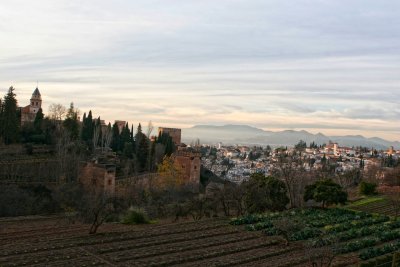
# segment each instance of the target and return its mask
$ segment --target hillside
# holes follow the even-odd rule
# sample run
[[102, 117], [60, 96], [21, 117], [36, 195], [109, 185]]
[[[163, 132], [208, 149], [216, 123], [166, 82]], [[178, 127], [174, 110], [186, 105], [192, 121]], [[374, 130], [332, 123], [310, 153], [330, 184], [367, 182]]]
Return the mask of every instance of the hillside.
[[308, 143], [313, 142], [321, 145], [330, 141], [337, 142], [341, 145], [346, 146], [357, 146], [372, 147], [378, 149], [386, 149], [390, 146], [394, 146], [396, 149], [400, 149], [400, 141], [393, 142], [376, 137], [368, 138], [360, 135], [336, 136], [327, 136], [321, 133], [313, 134], [304, 130], [300, 131], [288, 130], [275, 132], [267, 131], [257, 128], [245, 125], [226, 125], [222, 126], [198, 125], [191, 128], [182, 129], [183, 142], [189, 143], [198, 138], [200, 139], [202, 143], [216, 143], [221, 142], [225, 144], [263, 145], [280, 146], [292, 146], [300, 140], [303, 140]]

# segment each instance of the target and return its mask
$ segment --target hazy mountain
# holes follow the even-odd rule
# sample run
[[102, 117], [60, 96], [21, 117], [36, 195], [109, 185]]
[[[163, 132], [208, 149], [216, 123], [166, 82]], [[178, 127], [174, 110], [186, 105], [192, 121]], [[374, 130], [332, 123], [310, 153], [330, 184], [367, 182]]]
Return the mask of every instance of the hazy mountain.
[[234, 143], [241, 142], [240, 140], [247, 142], [253, 139], [263, 138], [268, 135], [273, 133], [253, 127], [245, 125], [230, 125], [218, 126], [202, 125], [198, 125], [191, 128], [186, 129], [182, 129], [182, 137], [183, 141], [189, 143], [199, 138], [203, 142], [209, 142], [216, 143], [220, 142], [225, 143]]
[[265, 131], [261, 129], [245, 125], [226, 125], [222, 126], [198, 125], [191, 128], [182, 129], [182, 137], [183, 141], [189, 144], [198, 138], [200, 139], [201, 143], [216, 143], [221, 142], [225, 144], [237, 144], [260, 145], [283, 146], [292, 146], [302, 140], [308, 143], [314, 142], [318, 144], [323, 144], [332, 141], [337, 142], [341, 145], [346, 146], [357, 146], [372, 147], [378, 149], [386, 149], [390, 146], [394, 146], [396, 149], [400, 148], [400, 142], [391, 142], [378, 137], [368, 138], [359, 135], [337, 136], [327, 136], [321, 133], [313, 134], [303, 130], [301, 131], [288, 130], [276, 132], [269, 131]]

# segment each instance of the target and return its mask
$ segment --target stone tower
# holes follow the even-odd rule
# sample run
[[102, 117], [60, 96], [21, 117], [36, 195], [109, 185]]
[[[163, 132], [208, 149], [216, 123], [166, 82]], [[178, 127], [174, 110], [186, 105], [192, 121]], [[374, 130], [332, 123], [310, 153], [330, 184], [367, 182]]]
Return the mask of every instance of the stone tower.
[[41, 95], [37, 86], [36, 89], [34, 91], [30, 100], [30, 108], [29, 112], [32, 114], [36, 114], [39, 110], [41, 108], [42, 102]]

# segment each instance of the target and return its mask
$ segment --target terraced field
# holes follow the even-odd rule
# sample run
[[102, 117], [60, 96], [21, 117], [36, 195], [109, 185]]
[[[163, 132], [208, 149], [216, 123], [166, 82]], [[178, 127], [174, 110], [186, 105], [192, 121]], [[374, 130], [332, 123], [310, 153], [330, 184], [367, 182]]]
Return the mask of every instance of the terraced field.
[[[288, 239], [292, 242], [303, 242], [305, 248], [302, 252], [311, 251], [325, 250], [336, 257], [332, 266], [342, 266], [355, 265], [362, 261], [366, 261], [370, 262], [379, 260], [383, 257], [391, 262], [391, 257], [400, 250], [400, 220], [396, 220], [385, 215], [368, 213], [364, 212], [334, 208], [330, 209], [298, 209], [281, 212], [255, 215], [248, 215], [231, 221], [232, 225], [244, 226], [247, 231], [254, 232], [261, 232], [268, 236], [277, 236], [284, 233], [282, 229], [289, 229], [290, 222], [301, 222], [301, 228], [288, 232]], [[302, 259], [307, 262], [305, 255], [298, 254], [287, 259], [297, 258], [297, 261], [286, 266], [294, 266], [301, 263]], [[284, 266], [283, 263], [279, 266]]]
[[0, 266], [145, 266], [228, 266], [253, 264], [258, 262], [262, 263], [269, 259], [269, 264], [262, 266], [279, 266], [285, 253], [300, 253], [302, 248], [295, 244], [288, 247], [281, 245], [279, 238], [265, 236], [259, 233], [252, 233], [245, 231], [239, 227], [230, 226], [227, 220], [221, 219], [159, 225], [135, 226], [128, 226], [116, 224], [108, 224], [101, 228], [101, 232], [96, 235], [87, 235], [88, 226], [79, 224], [71, 225], [67, 224], [60, 218], [38, 218], [34, 219], [14, 220], [0, 220]]
[[[348, 207], [354, 210], [356, 210], [363, 211], [371, 213], [378, 213], [390, 216], [396, 216], [396, 211], [393, 204], [388, 200], [383, 197], [373, 197], [373, 198], [362, 200], [353, 204]], [[400, 214], [397, 214], [397, 216], [400, 215]], [[400, 205], [400, 203], [397, 204]]]
[[[304, 247], [304, 240], [312, 238], [315, 232], [305, 229], [297, 234], [289, 246], [284, 245], [282, 238], [274, 234], [273, 227], [266, 221], [272, 218], [293, 215], [282, 214], [262, 215], [271, 217], [252, 217], [240, 222], [240, 225], [230, 225], [231, 219], [214, 219], [197, 222], [165, 223], [157, 225], [129, 226], [118, 224], [105, 224], [97, 235], [87, 235], [89, 226], [80, 224], [68, 224], [63, 218], [57, 217], [44, 218], [6, 219], [0, 220], [0, 267], [17, 266], [266, 266], [277, 267], [310, 266]], [[358, 215], [344, 213], [339, 216], [335, 212], [328, 214], [310, 212], [303, 216], [308, 216], [307, 222], [314, 227], [325, 228], [328, 234], [340, 236], [341, 250], [334, 262], [334, 266], [356, 266], [360, 261], [360, 255], [367, 248], [379, 249], [400, 237], [400, 223], [390, 222], [386, 216]], [[386, 253], [376, 250], [377, 255]]]

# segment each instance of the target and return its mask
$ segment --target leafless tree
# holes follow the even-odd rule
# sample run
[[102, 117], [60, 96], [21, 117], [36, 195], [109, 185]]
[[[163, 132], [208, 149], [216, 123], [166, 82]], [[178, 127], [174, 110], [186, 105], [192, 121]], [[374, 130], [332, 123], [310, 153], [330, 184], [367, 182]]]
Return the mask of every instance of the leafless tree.
[[49, 117], [54, 120], [57, 121], [62, 121], [67, 112], [67, 108], [61, 104], [56, 104], [54, 103], [49, 106]]
[[245, 196], [246, 194], [245, 187], [241, 184], [242, 185], [237, 185], [237, 186], [233, 188], [233, 203], [234, 207], [236, 210], [236, 216], [240, 216], [244, 215], [246, 211], [244, 203]]
[[332, 266], [333, 261], [337, 255], [337, 251], [339, 247], [339, 242], [336, 240], [332, 240], [329, 245], [325, 244], [318, 239], [316, 240], [310, 241], [305, 244], [305, 255], [308, 259], [308, 261], [311, 267], [328, 267]]
[[109, 125], [106, 127], [102, 128], [102, 141], [101, 139], [102, 148], [103, 152], [106, 148], [109, 148], [112, 140], [112, 133], [111, 126]]
[[279, 234], [283, 237], [285, 241], [285, 245], [288, 246], [290, 242], [290, 238], [292, 234], [299, 231], [304, 228], [304, 224], [301, 221], [294, 219], [281, 218], [276, 220], [273, 223], [274, 227], [278, 230]]
[[302, 162], [299, 162], [291, 156], [283, 157], [285, 156], [280, 156], [275, 168], [273, 171], [273, 175], [282, 180], [283, 180], [287, 188], [289, 200], [290, 207], [295, 207], [301, 205], [298, 203], [296, 203], [296, 194], [295, 196], [296, 191], [295, 187], [297, 184], [298, 176], [299, 172], [302, 172]]
[[349, 189], [357, 184], [361, 178], [361, 174], [359, 170], [358, 169], [354, 169], [354, 170], [347, 171], [342, 173], [337, 173], [334, 178], [334, 179], [338, 184], [342, 186], [343, 190], [344, 189], [347, 193]]
[[100, 226], [109, 218], [115, 214], [118, 214], [127, 208], [125, 204], [122, 200], [108, 195], [101, 192], [91, 191], [86, 193], [82, 204], [79, 209], [78, 212], [79, 217], [85, 222], [90, 223], [90, 227], [89, 234], [95, 234]]
[[210, 194], [209, 194], [211, 198], [215, 199], [221, 206], [223, 210], [225, 216], [230, 216], [231, 214], [230, 212], [233, 201], [233, 194], [234, 186], [227, 182], [223, 183], [225, 184], [210, 184], [207, 190], [208, 190]]
[[95, 123], [94, 128], [92, 141], [93, 143], [93, 148], [95, 149], [97, 148], [100, 136], [101, 128], [101, 124]]
[[154, 127], [151, 120], [148, 122], [146, 135], [149, 139], [154, 129]]

